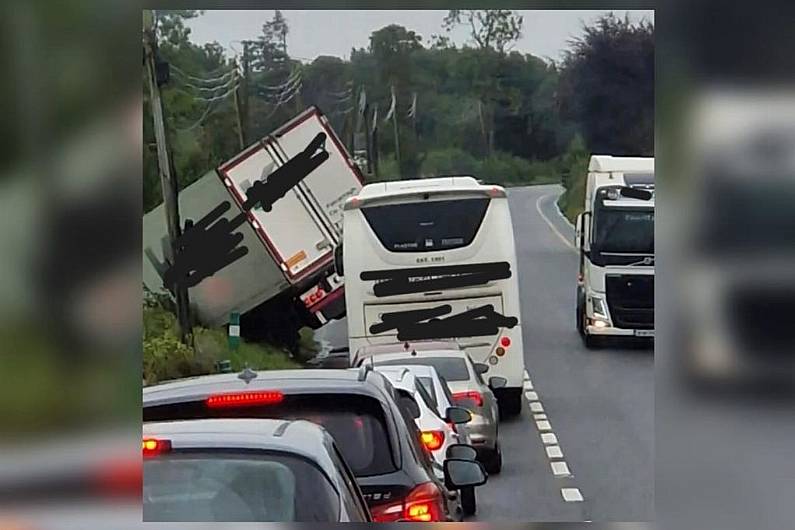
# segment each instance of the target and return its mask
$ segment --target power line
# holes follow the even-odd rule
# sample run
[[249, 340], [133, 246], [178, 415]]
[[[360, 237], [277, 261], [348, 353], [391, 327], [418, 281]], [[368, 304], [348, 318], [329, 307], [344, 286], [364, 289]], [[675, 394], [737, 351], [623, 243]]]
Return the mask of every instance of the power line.
[[182, 85], [186, 86], [198, 91], [203, 92], [216, 93], [222, 89], [225, 89], [232, 85], [236, 81], [233, 75], [228, 81], [223, 84], [218, 85], [214, 87], [201, 87], [184, 80], [180, 81]]
[[213, 78], [203, 78], [195, 76], [188, 74], [179, 68], [175, 65], [171, 64], [170, 69], [176, 72], [179, 76], [183, 76], [186, 78], [199, 83], [215, 83], [219, 81], [226, 82], [227, 78], [233, 74], [234, 69], [230, 69], [224, 74], [220, 76]]

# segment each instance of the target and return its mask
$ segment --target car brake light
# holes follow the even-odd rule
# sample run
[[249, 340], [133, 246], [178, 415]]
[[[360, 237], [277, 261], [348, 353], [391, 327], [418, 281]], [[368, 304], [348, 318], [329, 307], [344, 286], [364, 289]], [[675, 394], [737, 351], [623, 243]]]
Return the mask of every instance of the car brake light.
[[370, 510], [374, 522], [395, 522], [400, 521], [423, 522], [437, 522], [444, 521], [444, 512], [441, 492], [433, 483], [427, 482], [415, 487], [401, 502], [372, 506]]
[[243, 392], [220, 394], [209, 396], [206, 400], [206, 405], [210, 408], [223, 408], [278, 404], [283, 401], [284, 396], [281, 392], [273, 391], [256, 391], [254, 392]]
[[465, 405], [460, 402], [472, 402], [474, 406], [481, 407], [483, 404], [483, 399], [481, 394], [477, 391], [466, 391], [452, 394], [452, 396], [455, 403]]
[[501, 338], [500, 341], [501, 346], [505, 347], [503, 348], [507, 348], [511, 345], [511, 341], [510, 338], [506, 336]]
[[442, 495], [438, 487], [431, 482], [427, 482], [418, 486], [412, 490], [406, 498], [404, 511], [403, 515], [405, 520], [412, 521], [429, 522], [434, 521], [443, 521]]
[[444, 440], [444, 436], [443, 432], [439, 431], [423, 431], [421, 434], [421, 440], [424, 446], [428, 449], [432, 451], [437, 450], [442, 447]]
[[171, 444], [170, 440], [166, 440], [149, 438], [144, 438], [142, 441], [143, 456], [148, 457], [158, 455], [171, 450]]

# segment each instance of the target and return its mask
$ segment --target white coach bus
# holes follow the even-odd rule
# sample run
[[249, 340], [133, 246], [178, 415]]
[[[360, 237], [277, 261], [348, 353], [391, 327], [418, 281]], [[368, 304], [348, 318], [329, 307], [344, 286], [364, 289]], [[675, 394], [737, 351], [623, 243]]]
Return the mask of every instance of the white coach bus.
[[488, 376], [503, 376], [508, 384], [496, 392], [503, 412], [509, 415], [520, 413], [524, 366], [521, 317], [513, 227], [505, 190], [501, 186], [482, 185], [470, 175], [368, 184], [344, 204], [343, 245], [336, 253], [337, 272], [344, 274], [346, 287], [346, 310], [351, 355], [366, 345], [433, 339], [455, 339], [474, 360], [489, 365]]

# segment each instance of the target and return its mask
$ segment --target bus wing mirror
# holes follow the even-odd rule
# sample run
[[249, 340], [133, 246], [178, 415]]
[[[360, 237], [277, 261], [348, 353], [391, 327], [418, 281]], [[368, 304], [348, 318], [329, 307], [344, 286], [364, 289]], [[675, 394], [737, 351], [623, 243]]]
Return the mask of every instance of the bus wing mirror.
[[623, 197], [631, 198], [639, 200], [647, 201], [652, 199], [653, 195], [650, 191], [642, 189], [629, 187], [622, 187], [619, 191]]

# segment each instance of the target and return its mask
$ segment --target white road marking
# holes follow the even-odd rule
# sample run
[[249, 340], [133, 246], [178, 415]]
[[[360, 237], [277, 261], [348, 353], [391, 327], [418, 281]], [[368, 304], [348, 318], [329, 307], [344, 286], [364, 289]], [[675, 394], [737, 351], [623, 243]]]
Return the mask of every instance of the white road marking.
[[534, 414], [534, 419], [537, 420], [544, 420], [548, 419], [546, 414]]
[[563, 458], [563, 454], [561, 449], [557, 444], [552, 446], [547, 446], [546, 451], [548, 458]]
[[530, 379], [529, 376], [528, 372], [525, 370], [523, 374], [523, 379], [526, 381]]
[[526, 390], [533, 390], [534, 388], [532, 382], [528, 379], [523, 382], [523, 388]]
[[583, 497], [578, 488], [562, 488], [561, 491], [563, 498], [566, 502], [583, 502]]
[[558, 476], [572, 476], [566, 462], [564, 461], [554, 461], [550, 463], [553, 475]]
[[539, 431], [550, 431], [552, 430], [549, 421], [545, 420], [539, 420], [541, 421], [536, 421], [536, 424]]
[[575, 246], [560, 232], [543, 212], [540, 207], [540, 201], [552, 195], [544, 195], [539, 197], [535, 204], [536, 208], [539, 214], [548, 225], [557, 237], [572, 251], [576, 252]]
[[530, 407], [531, 411], [535, 413], [539, 413], [544, 412], [544, 409], [542, 403], [538, 401], [536, 401], [530, 403]]
[[556, 435], [553, 433], [541, 433], [541, 437], [542, 441], [545, 445], [555, 445], [558, 443]]
[[537, 393], [533, 391], [527, 391], [526, 393], [525, 391], [525, 396], [528, 401], [536, 401], [539, 399]]
[[572, 229], [572, 230], [576, 230], [574, 225], [563, 213], [560, 208], [560, 206], [556, 200], [555, 202], [556, 210], [561, 219], [565, 221]]

